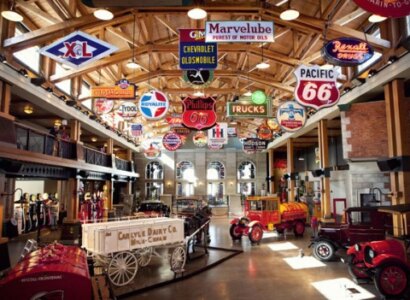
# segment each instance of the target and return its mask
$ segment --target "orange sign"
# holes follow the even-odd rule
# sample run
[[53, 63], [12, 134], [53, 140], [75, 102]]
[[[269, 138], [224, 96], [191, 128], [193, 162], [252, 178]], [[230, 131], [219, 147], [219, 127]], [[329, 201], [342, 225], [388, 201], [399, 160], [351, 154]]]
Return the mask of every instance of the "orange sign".
[[125, 80], [121, 80], [118, 84], [112, 87], [91, 87], [91, 97], [95, 98], [118, 99], [135, 99], [135, 86], [134, 84], [130, 84], [129, 82]]

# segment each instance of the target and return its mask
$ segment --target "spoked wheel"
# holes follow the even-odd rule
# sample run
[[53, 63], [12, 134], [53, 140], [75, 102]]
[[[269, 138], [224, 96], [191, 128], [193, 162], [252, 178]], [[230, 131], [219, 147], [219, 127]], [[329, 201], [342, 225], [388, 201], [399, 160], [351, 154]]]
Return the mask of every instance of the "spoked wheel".
[[313, 252], [314, 257], [321, 261], [329, 261], [333, 259], [334, 257], [335, 251], [334, 247], [330, 242], [326, 241], [319, 241], [314, 245]]
[[185, 265], [186, 261], [186, 256], [187, 256], [185, 248], [181, 246], [177, 246], [172, 252], [170, 260], [171, 270], [174, 271], [179, 271], [183, 269]]
[[352, 278], [356, 279], [357, 280], [369, 280], [370, 278], [366, 271], [367, 269], [365, 265], [364, 261], [357, 261], [354, 255], [349, 255], [348, 262], [348, 271]]
[[242, 231], [239, 225], [237, 224], [232, 224], [230, 228], [230, 235], [233, 241], [234, 240], [240, 240], [242, 236]]
[[249, 238], [252, 243], [259, 243], [262, 238], [263, 234], [263, 231], [261, 227], [257, 225], [254, 225], [251, 229], [248, 235]]
[[387, 262], [376, 269], [374, 281], [377, 289], [380, 293], [390, 299], [397, 298], [409, 299], [405, 297], [408, 296], [410, 287], [409, 282], [410, 276], [409, 272], [406, 267], [402, 263], [396, 262]]
[[153, 248], [151, 247], [148, 247], [144, 248], [137, 250], [135, 254], [136, 254], [139, 266], [143, 267], [147, 266], [150, 262], [152, 257]]
[[135, 277], [138, 270], [138, 261], [136, 257], [130, 252], [126, 251], [127, 252], [120, 252], [114, 255], [109, 264], [107, 272], [108, 277], [113, 284], [117, 286], [122, 286], [126, 285], [132, 281]]

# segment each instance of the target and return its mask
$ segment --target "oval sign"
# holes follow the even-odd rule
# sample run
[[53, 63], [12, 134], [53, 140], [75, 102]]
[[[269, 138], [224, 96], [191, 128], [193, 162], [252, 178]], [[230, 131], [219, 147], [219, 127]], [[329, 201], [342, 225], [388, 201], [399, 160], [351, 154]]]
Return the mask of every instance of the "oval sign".
[[272, 119], [268, 119], [266, 123], [267, 123], [267, 125], [271, 130], [274, 134], [275, 133], [280, 131], [280, 127], [278, 121], [277, 122], [276, 118], [270, 118]]
[[110, 112], [113, 108], [114, 104], [114, 101], [105, 99], [106, 98], [98, 98], [94, 100], [95, 102], [95, 113], [98, 114], [106, 114]]
[[363, 63], [369, 60], [374, 55], [374, 51], [370, 45], [365, 41], [359, 39], [353, 38], [343, 37], [341, 38], [335, 39], [328, 42], [322, 49], [322, 54], [327, 61], [332, 64], [340, 66], [355, 66]]
[[159, 91], [150, 91], [150, 92], [143, 94], [140, 100], [139, 104], [139, 108], [143, 117], [149, 120], [155, 120], [163, 118], [166, 114], [168, 110], [169, 106], [169, 101], [165, 94]]
[[165, 134], [162, 140], [163, 146], [169, 151], [174, 151], [181, 147], [182, 143], [182, 140], [179, 134], [172, 132], [168, 132], [170, 133]]
[[410, 15], [410, 1], [406, 0], [380, 0], [376, 1], [372, 0], [353, 0], [356, 4], [365, 10], [378, 15], [386, 17], [398, 18]]
[[288, 101], [279, 106], [277, 112], [277, 119], [279, 124], [283, 130], [291, 132], [295, 132], [304, 126], [306, 121], [306, 113], [304, 107], [294, 101]]
[[194, 134], [193, 139], [193, 141], [194, 145], [201, 148], [206, 146], [208, 141], [208, 138], [206, 134], [202, 131], [198, 131], [198, 132]]
[[267, 125], [263, 124], [262, 124], [258, 127], [257, 132], [257, 137], [263, 140], [268, 140], [272, 139], [273, 135], [271, 130]]
[[137, 115], [137, 106], [132, 102], [123, 102], [118, 109], [117, 112], [118, 115], [127, 120], [131, 119]]
[[152, 144], [151, 143], [150, 147], [144, 150], [144, 154], [145, 158], [150, 159], [155, 159], [159, 157], [161, 153], [161, 150], [157, 147], [156, 147]]

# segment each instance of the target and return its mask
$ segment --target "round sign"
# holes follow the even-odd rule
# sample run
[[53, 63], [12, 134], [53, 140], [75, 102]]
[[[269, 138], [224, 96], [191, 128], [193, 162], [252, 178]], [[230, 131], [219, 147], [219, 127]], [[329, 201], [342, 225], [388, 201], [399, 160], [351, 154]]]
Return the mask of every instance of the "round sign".
[[202, 88], [209, 86], [212, 82], [213, 78], [213, 70], [187, 70], [183, 72], [183, 77], [185, 81], [193, 86], [193, 87]]
[[106, 98], [98, 98], [94, 100], [95, 102], [95, 113], [98, 114], [106, 114], [110, 112], [113, 108], [114, 104], [114, 101], [105, 99]]
[[407, 0], [380, 0], [376, 1], [372, 0], [353, 0], [356, 4], [365, 10], [374, 14], [386, 17], [391, 17], [395, 18], [404, 17], [410, 14], [410, 2]]
[[129, 119], [127, 120], [131, 119], [137, 115], [137, 106], [132, 102], [123, 102], [120, 106], [117, 111], [117, 114], [126, 120]]
[[286, 131], [293, 132], [297, 131], [305, 125], [306, 119], [306, 113], [304, 107], [294, 101], [288, 101], [279, 106], [277, 112], [277, 119], [282, 129]]
[[206, 134], [202, 131], [198, 131], [193, 137], [193, 141], [194, 145], [201, 148], [201, 147], [205, 147], [207, 144], [208, 139]]
[[163, 146], [169, 151], [174, 151], [181, 147], [182, 143], [181, 136], [173, 132], [170, 132], [165, 134], [162, 140]]
[[213, 150], [219, 150], [223, 148], [223, 144], [221, 143], [212, 143], [208, 144], [208, 149]]
[[267, 123], [267, 125], [274, 133], [280, 131], [280, 127], [278, 122], [276, 118], [270, 118], [272, 119], [268, 119], [266, 123]]
[[257, 90], [252, 93], [251, 99], [254, 104], [260, 105], [265, 103], [266, 101], [266, 95], [263, 91], [259, 90]]
[[144, 154], [145, 158], [150, 159], [154, 159], [159, 157], [161, 153], [160, 149], [152, 144], [151, 143], [149, 148], [144, 150]]
[[165, 94], [159, 91], [150, 91], [150, 92], [143, 94], [140, 100], [139, 104], [139, 108], [143, 117], [149, 120], [155, 120], [160, 119], [165, 116], [168, 110], [169, 106], [169, 101]]
[[268, 126], [264, 124], [262, 124], [258, 127], [257, 132], [258, 139], [259, 138], [264, 140], [268, 140], [272, 139], [272, 132]]

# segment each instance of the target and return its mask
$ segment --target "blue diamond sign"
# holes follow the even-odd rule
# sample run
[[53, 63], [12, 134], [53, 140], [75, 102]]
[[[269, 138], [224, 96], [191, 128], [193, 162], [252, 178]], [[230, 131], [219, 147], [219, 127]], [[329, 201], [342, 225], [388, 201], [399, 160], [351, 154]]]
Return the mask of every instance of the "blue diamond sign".
[[117, 50], [118, 48], [94, 37], [81, 31], [76, 31], [41, 49], [40, 48], [40, 53], [62, 63], [77, 69], [101, 58], [107, 56]]

